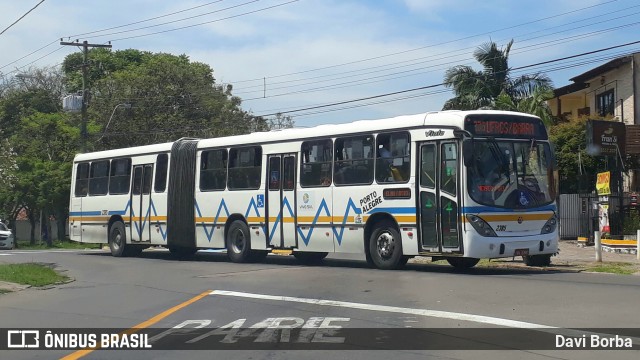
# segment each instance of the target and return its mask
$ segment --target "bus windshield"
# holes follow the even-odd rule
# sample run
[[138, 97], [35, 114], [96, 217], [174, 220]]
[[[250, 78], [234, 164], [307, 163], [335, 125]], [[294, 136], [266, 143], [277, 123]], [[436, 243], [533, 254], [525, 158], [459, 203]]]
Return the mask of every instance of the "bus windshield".
[[473, 157], [468, 165], [468, 187], [471, 198], [475, 201], [484, 205], [516, 209], [533, 208], [549, 204], [555, 199], [553, 183], [553, 170], [550, 146], [547, 142], [538, 142], [534, 139], [526, 141], [519, 140], [485, 139], [476, 139], [468, 145], [473, 144]]

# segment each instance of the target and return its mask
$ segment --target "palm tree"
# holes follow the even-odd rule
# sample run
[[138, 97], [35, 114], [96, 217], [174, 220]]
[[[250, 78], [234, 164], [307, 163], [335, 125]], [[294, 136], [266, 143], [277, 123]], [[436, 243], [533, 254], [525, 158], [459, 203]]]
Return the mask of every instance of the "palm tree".
[[[478, 72], [469, 66], [462, 65], [454, 66], [446, 71], [444, 81], [445, 86], [453, 89], [455, 96], [444, 104], [443, 110], [450, 110], [454, 109], [463, 110], [486, 109], [506, 109], [506, 96], [511, 102], [511, 110], [523, 110], [527, 108], [527, 112], [540, 113], [546, 114], [544, 110], [548, 108], [545, 101], [549, 98], [549, 93], [552, 89], [552, 81], [544, 74], [522, 75], [515, 78], [511, 77], [508, 62], [509, 53], [513, 43], [512, 39], [504, 49], [499, 49], [496, 43], [488, 42], [478, 47], [474, 52], [473, 57], [482, 65], [483, 69]], [[528, 105], [519, 105], [526, 100]], [[501, 103], [497, 103], [498, 97], [501, 97]]]

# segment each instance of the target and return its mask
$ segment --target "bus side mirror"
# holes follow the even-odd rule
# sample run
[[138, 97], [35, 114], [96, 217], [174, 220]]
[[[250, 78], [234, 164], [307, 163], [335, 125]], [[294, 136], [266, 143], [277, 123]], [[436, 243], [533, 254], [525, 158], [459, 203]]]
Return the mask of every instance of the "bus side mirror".
[[468, 139], [463, 142], [463, 159], [464, 165], [468, 167], [469, 166], [471, 165], [473, 160], [473, 156], [474, 144], [472, 139]]

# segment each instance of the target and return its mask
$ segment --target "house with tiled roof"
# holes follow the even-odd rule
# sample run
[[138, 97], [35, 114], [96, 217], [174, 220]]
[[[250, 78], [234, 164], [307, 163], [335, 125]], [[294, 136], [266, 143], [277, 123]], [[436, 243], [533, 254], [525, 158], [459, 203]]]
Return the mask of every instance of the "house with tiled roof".
[[640, 97], [635, 96], [640, 89], [640, 52], [616, 58], [576, 76], [570, 79], [571, 83], [554, 90], [554, 97], [548, 101], [553, 115], [561, 119], [566, 119], [583, 115], [592, 116], [611, 117], [626, 124], [640, 124]]

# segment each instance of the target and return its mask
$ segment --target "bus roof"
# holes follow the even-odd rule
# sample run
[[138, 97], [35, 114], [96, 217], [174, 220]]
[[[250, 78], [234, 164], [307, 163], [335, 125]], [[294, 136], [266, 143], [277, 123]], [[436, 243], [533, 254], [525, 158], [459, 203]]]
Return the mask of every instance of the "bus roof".
[[[496, 114], [522, 116], [537, 118], [533, 115], [515, 112], [491, 110], [477, 110], [469, 111], [449, 110], [401, 116], [391, 118], [372, 120], [361, 120], [353, 122], [340, 124], [325, 124], [307, 128], [294, 128], [215, 138], [202, 139], [198, 141], [198, 148], [204, 148], [273, 142], [310, 138], [339, 136], [344, 134], [368, 132], [378, 132], [433, 125], [435, 126], [464, 128], [464, 120], [467, 115], [482, 114]], [[91, 160], [97, 158], [111, 158], [163, 152], [169, 152], [173, 143], [167, 143], [141, 146], [103, 151], [76, 155], [74, 162]]]
[[173, 143], [164, 143], [160, 144], [156, 144], [109, 150], [87, 153], [77, 154], [74, 159], [74, 162], [86, 161], [95, 159], [106, 158], [114, 158], [135, 155], [150, 154], [164, 152], [170, 152]]

